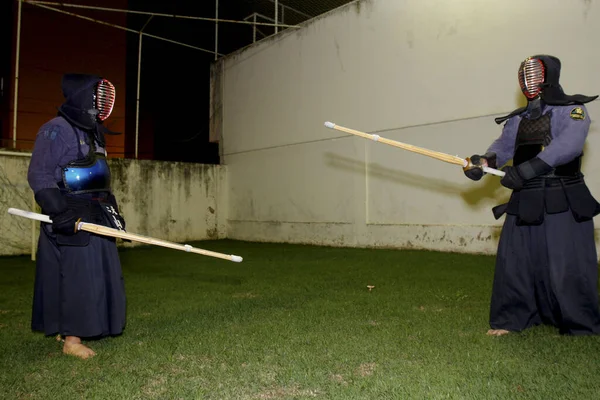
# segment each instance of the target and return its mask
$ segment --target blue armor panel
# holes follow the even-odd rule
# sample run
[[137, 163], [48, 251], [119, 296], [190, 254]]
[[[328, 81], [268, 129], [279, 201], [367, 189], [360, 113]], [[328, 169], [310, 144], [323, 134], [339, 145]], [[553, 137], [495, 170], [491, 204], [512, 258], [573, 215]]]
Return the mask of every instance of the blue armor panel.
[[109, 167], [105, 158], [96, 156], [85, 165], [76, 162], [68, 164], [63, 170], [63, 182], [66, 189], [71, 193], [80, 193], [104, 191], [109, 191], [111, 178]]

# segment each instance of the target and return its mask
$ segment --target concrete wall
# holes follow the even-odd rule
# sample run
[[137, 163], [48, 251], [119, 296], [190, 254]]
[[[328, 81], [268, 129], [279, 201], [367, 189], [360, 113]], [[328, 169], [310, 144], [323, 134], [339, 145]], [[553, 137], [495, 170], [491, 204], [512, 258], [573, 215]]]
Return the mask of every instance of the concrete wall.
[[[222, 81], [222, 161], [228, 166], [230, 227], [228, 237], [236, 239], [355, 246], [409, 247], [453, 251], [492, 253], [496, 248], [500, 222], [492, 218], [491, 207], [507, 200], [509, 193], [493, 175], [475, 183], [465, 178], [460, 167], [325, 128], [326, 121], [400, 141], [464, 157], [483, 152], [502, 131], [492, 118], [511, 111], [523, 103], [516, 74], [520, 62], [529, 55], [544, 53], [556, 55], [564, 62], [561, 83], [567, 93], [600, 94], [600, 53], [595, 51], [600, 33], [600, 1], [522, 0], [373, 0], [352, 3], [306, 24], [301, 30], [290, 30], [241, 51], [224, 60]], [[593, 178], [600, 173], [599, 127], [600, 107], [598, 101], [587, 106], [593, 121], [583, 171]], [[600, 180], [588, 179], [593, 194], [600, 198]]]
[[[227, 225], [227, 193], [223, 193], [227, 185], [225, 166], [123, 159], [110, 159], [110, 164], [115, 194], [117, 198], [129, 232], [140, 234], [180, 243], [197, 240], [226, 238]], [[32, 193], [26, 180], [29, 157], [0, 155], [0, 255], [31, 254], [32, 238], [36, 239], [39, 230], [32, 231], [32, 221], [7, 214], [7, 208], [12, 207], [31, 210], [33, 202]], [[122, 245], [132, 246], [134, 243]]]

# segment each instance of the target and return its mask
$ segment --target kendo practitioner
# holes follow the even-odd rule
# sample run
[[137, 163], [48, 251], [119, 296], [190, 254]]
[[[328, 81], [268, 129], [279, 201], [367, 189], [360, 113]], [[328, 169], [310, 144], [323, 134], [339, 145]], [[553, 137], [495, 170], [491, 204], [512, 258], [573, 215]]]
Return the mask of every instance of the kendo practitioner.
[[126, 320], [126, 299], [123, 277], [115, 239], [75, 230], [79, 220], [125, 230], [125, 222], [119, 214], [117, 202], [111, 190], [111, 179], [106, 157], [105, 134], [115, 134], [102, 125], [110, 115], [115, 101], [115, 87], [111, 82], [98, 76], [82, 74], [65, 74], [62, 80], [62, 91], [65, 98], [56, 117], [41, 126], [37, 134], [28, 171], [28, 182], [43, 213], [51, 217], [52, 223], [41, 223], [37, 255], [32, 314], [32, 329], [50, 335], [59, 335], [64, 342], [63, 352], [84, 359], [95, 355], [94, 351], [82, 343], [82, 339], [94, 339], [123, 333]]
[[600, 333], [600, 315], [598, 303], [598, 269], [593, 217], [600, 213], [600, 205], [590, 193], [581, 170], [583, 149], [590, 125], [590, 118], [584, 104], [595, 100], [598, 96], [566, 95], [559, 83], [561, 63], [558, 58], [548, 55], [536, 55], [523, 60], [518, 70], [518, 78], [521, 89], [527, 100], [527, 106], [517, 109], [505, 117], [495, 118], [498, 124], [505, 123], [500, 137], [492, 143], [484, 155], [474, 155], [469, 159], [475, 167], [466, 168], [464, 172], [470, 179], [479, 180], [484, 174], [480, 166], [501, 167], [512, 159], [512, 165], [502, 168], [506, 174], [499, 183], [512, 191], [509, 201], [492, 209], [496, 220], [506, 214], [499, 242], [491, 302], [489, 335], [497, 336], [522, 331], [534, 325], [545, 324], [557, 327], [562, 335], [588, 335]]

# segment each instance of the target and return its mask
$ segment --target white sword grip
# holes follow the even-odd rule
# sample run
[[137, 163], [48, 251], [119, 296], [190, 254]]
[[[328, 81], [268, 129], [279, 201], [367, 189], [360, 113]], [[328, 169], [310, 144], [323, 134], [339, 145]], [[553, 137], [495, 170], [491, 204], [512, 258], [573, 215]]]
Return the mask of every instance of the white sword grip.
[[482, 168], [484, 172], [490, 174], [502, 177], [505, 176], [505, 172], [495, 169], [488, 167], [484, 167]]

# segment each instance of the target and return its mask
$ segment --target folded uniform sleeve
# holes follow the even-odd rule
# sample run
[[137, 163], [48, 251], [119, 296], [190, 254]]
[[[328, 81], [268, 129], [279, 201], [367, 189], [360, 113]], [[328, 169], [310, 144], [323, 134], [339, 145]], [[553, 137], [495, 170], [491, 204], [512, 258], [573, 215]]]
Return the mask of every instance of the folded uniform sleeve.
[[496, 155], [496, 164], [498, 168], [504, 165], [513, 158], [514, 154], [516, 137], [520, 120], [520, 117], [516, 116], [511, 118], [505, 123], [500, 137], [491, 144], [486, 153], [492, 153]]
[[66, 207], [66, 203], [63, 197], [60, 193], [57, 183], [57, 174], [60, 170], [60, 159], [68, 152], [69, 148], [65, 140], [63, 129], [60, 125], [48, 123], [42, 126], [37, 134], [29, 166], [27, 177], [29, 185], [33, 191], [37, 202], [44, 210], [52, 214], [60, 213]]
[[587, 113], [587, 109], [582, 104], [570, 107], [561, 107], [555, 110], [552, 120], [552, 132], [554, 136], [551, 142], [543, 151], [538, 154], [539, 158], [551, 167], [556, 167], [568, 163], [577, 157], [582, 154], [584, 145], [588, 134], [591, 123], [590, 118]]

